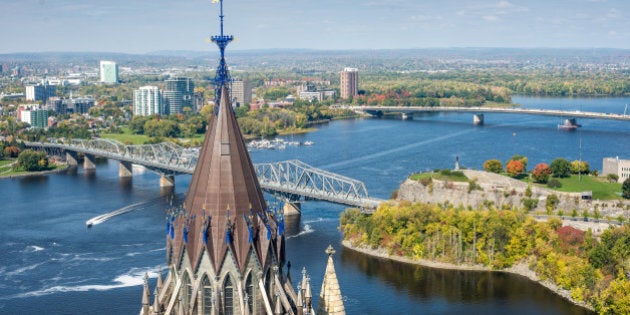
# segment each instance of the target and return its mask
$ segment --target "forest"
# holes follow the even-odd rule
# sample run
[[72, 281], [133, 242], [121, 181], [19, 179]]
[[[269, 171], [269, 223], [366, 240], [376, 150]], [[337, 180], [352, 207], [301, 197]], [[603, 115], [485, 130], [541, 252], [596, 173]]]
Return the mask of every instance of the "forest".
[[564, 289], [569, 290], [572, 298], [590, 304], [599, 314], [626, 314], [630, 313], [630, 227], [626, 225], [605, 230], [599, 239], [589, 231], [585, 232], [569, 227], [563, 227], [559, 218], [552, 218], [542, 223], [520, 210], [498, 210], [493, 208], [472, 210], [465, 210], [448, 204], [438, 205], [403, 202], [398, 204], [383, 203], [373, 215], [362, 214], [358, 209], [348, 209], [341, 216], [340, 227], [345, 239], [351, 241], [352, 245], [386, 249], [393, 255], [467, 265], [482, 265], [495, 270], [505, 269], [523, 261], [543, 280], [549, 280]]

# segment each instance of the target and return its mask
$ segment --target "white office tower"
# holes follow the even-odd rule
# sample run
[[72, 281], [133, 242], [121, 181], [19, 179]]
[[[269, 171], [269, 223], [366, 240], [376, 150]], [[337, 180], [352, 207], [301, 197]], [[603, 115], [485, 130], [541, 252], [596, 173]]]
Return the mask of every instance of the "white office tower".
[[100, 61], [100, 81], [104, 83], [117, 83], [118, 81], [118, 67], [116, 63], [112, 61]]
[[158, 87], [154, 86], [144, 86], [134, 91], [133, 115], [146, 116], [156, 114], [165, 114], [162, 102], [162, 94]]

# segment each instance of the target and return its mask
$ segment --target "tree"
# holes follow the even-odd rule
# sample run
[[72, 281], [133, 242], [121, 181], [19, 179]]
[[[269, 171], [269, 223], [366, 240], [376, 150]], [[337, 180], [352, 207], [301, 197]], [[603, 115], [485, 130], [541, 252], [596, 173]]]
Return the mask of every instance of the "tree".
[[48, 158], [44, 152], [39, 152], [28, 149], [20, 153], [18, 157], [17, 163], [17, 167], [22, 169], [26, 171], [39, 171], [44, 170], [48, 168]]
[[522, 162], [518, 160], [511, 160], [507, 163], [506, 168], [506, 170], [509, 176], [514, 177], [516, 177], [522, 174], [525, 170], [525, 169]]
[[546, 199], [546, 207], [548, 211], [548, 212], [552, 212], [555, 209], [559, 202], [560, 201], [557, 195], [555, 194], [550, 194], [552, 195], [548, 195]]
[[5, 156], [12, 158], [18, 157], [18, 156], [20, 153], [20, 149], [16, 146], [8, 146], [4, 148], [5, 154]]
[[619, 177], [617, 174], [608, 174], [606, 177], [607, 180], [611, 183], [616, 183], [618, 181]]
[[625, 180], [622, 185], [622, 197], [626, 199], [630, 199], [630, 178], [629, 178]]
[[538, 163], [534, 169], [531, 173], [533, 180], [537, 183], [546, 183], [548, 180], [552, 172], [548, 165], [545, 163]]
[[522, 163], [523, 167], [523, 172], [525, 172], [527, 168], [528, 162], [528, 161], [527, 157], [523, 156], [524, 155], [520, 155], [516, 154], [518, 155], [514, 155], [509, 159], [512, 160], [519, 161]]
[[584, 161], [575, 160], [571, 162], [571, 173], [576, 174], [587, 174], [590, 172], [590, 168], [589, 164], [585, 161]]
[[563, 158], [557, 158], [550, 163], [550, 168], [552, 172], [553, 177], [568, 177], [570, 172], [570, 165], [569, 161]]
[[502, 162], [496, 159], [491, 159], [484, 162], [483, 167], [485, 171], [495, 173], [500, 173], [503, 171], [503, 167]]

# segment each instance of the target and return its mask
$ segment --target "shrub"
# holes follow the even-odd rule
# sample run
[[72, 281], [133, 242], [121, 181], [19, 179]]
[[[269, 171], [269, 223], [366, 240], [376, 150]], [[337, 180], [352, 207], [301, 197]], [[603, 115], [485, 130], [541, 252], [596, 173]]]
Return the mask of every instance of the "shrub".
[[551, 188], [558, 188], [562, 187], [562, 184], [556, 179], [552, 179], [548, 181], [547, 186]]
[[503, 167], [502, 162], [496, 159], [491, 159], [484, 162], [483, 167], [485, 171], [495, 173], [500, 173], [503, 171]]
[[568, 177], [570, 173], [570, 162], [567, 160], [563, 158], [555, 158], [550, 165], [551, 170], [553, 175], [553, 177]]

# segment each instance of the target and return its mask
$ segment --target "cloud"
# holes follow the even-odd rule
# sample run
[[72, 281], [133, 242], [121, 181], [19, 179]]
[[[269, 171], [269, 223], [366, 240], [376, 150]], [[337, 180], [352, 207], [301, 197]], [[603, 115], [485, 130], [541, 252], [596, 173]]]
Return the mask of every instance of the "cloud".
[[482, 17], [483, 19], [487, 21], [492, 22], [499, 20], [499, 18], [497, 16], [493, 15], [486, 15]]

